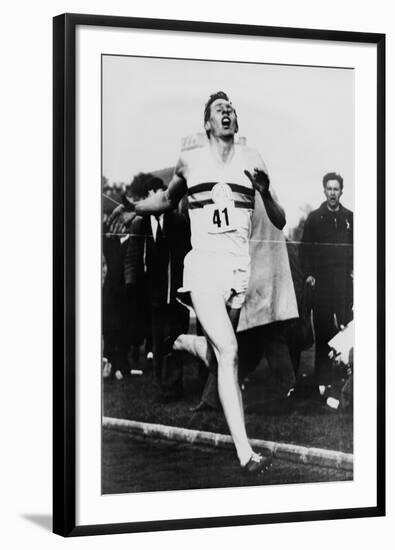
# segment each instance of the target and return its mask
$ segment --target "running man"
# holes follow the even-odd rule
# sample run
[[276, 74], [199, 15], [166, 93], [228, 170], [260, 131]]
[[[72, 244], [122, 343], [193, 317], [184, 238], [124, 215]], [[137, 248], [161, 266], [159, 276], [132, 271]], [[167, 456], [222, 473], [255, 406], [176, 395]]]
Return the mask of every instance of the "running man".
[[[271, 466], [271, 457], [258, 454], [254, 452], [247, 438], [241, 392], [238, 382], [238, 352], [235, 331], [248, 285], [250, 265], [249, 241], [255, 193], [261, 195], [268, 217], [274, 226], [281, 230], [285, 224], [285, 213], [269, 190], [269, 180], [266, 167], [259, 153], [247, 147], [235, 145], [235, 135], [238, 131], [238, 121], [236, 112], [227, 95], [221, 91], [211, 95], [205, 106], [204, 115], [204, 127], [209, 141], [206, 147], [181, 153], [172, 180], [164, 192], [127, 206], [127, 210], [132, 211], [140, 215], [155, 214], [174, 209], [182, 198], [187, 194], [191, 228], [191, 239], [192, 249], [185, 258], [184, 265], [183, 291], [188, 292], [197, 317], [217, 359], [219, 396], [242, 469], [250, 473], [262, 473]], [[126, 223], [128, 214], [124, 212], [123, 217]]]

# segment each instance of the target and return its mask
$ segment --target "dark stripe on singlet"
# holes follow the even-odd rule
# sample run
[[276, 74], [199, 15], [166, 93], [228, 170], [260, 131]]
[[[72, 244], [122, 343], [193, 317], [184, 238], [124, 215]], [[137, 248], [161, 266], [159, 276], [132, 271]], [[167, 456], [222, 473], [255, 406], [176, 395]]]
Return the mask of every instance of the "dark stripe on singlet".
[[[206, 183], [201, 183], [191, 187], [188, 190], [188, 195], [196, 194], [202, 192], [209, 191], [219, 182], [204, 182]], [[254, 198], [255, 193], [254, 189], [249, 187], [238, 184], [231, 183], [227, 183], [232, 191], [244, 194]]]
[[[213, 200], [211, 199], [207, 199], [205, 200], [190, 202], [189, 203], [189, 209], [193, 209], [202, 208], [207, 205], [210, 204], [214, 204]], [[247, 202], [235, 201], [234, 205], [237, 208], [254, 209], [254, 202], [250, 202], [252, 201]]]
[[188, 195], [194, 194], [206, 191], [211, 191], [212, 187], [218, 183], [219, 182], [204, 182], [206, 183], [201, 183], [193, 186], [188, 189]]

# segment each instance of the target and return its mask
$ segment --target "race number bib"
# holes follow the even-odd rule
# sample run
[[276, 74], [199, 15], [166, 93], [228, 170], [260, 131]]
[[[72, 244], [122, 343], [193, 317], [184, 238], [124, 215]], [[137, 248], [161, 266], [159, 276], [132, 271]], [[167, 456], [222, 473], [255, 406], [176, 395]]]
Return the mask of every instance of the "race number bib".
[[219, 203], [217, 203], [204, 206], [205, 217], [206, 221], [206, 226], [208, 229], [208, 233], [212, 234], [223, 233], [236, 230], [235, 220], [236, 212], [233, 199]]

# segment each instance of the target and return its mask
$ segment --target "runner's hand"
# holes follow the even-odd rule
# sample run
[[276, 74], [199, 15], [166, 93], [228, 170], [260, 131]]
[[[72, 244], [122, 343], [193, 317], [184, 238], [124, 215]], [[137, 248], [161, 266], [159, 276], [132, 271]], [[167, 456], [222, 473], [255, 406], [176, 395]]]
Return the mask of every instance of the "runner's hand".
[[249, 178], [254, 188], [262, 195], [267, 195], [269, 191], [270, 180], [267, 174], [263, 170], [259, 169], [254, 169], [253, 176], [248, 170], [244, 170], [245, 175]]

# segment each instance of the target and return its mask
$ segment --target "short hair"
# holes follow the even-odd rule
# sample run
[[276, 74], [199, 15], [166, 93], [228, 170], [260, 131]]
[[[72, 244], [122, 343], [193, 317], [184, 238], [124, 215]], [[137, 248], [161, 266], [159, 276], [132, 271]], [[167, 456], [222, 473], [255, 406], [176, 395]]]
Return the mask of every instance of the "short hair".
[[165, 187], [163, 180], [161, 178], [154, 176], [153, 176], [150, 182], [147, 183], [148, 191], [152, 191], [150, 190], [156, 191], [162, 189], [162, 190], [166, 189], [166, 185]]
[[138, 173], [133, 179], [131, 183], [127, 186], [125, 190], [127, 195], [131, 196], [136, 200], [146, 198], [151, 190], [157, 191], [159, 189], [163, 189], [165, 188], [163, 180], [149, 173]]
[[[221, 91], [219, 91], [210, 95], [209, 99], [208, 100], [205, 105], [204, 112], [204, 126], [208, 120], [209, 120], [210, 116], [211, 107], [212, 103], [219, 99], [222, 99], [230, 102], [230, 100], [228, 96], [225, 92]], [[237, 114], [235, 110], [234, 110], [236, 118], [236, 130], [238, 130], [238, 125]], [[210, 136], [210, 131], [206, 129], [206, 134], [209, 139]]]
[[334, 172], [330, 172], [330, 173], [325, 174], [323, 178], [323, 187], [326, 188], [326, 186], [327, 182], [331, 180], [336, 180], [339, 184], [342, 191], [343, 187], [343, 178], [338, 174]]

